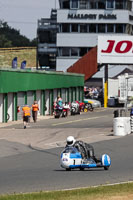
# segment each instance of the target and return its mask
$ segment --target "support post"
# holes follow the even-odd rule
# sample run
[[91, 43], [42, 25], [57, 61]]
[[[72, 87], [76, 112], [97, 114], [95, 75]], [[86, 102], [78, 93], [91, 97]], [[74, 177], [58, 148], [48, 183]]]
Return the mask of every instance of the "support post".
[[104, 108], [107, 108], [108, 102], [108, 65], [105, 65], [105, 75], [104, 88]]
[[45, 90], [42, 90], [41, 93], [41, 115], [43, 115], [44, 117], [46, 109], [45, 94]]

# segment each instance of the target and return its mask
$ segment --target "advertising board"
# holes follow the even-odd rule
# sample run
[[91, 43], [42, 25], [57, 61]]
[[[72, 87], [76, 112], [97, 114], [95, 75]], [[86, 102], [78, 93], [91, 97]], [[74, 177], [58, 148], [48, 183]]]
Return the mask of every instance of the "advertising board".
[[107, 36], [100, 35], [102, 36], [98, 36], [98, 51], [97, 62], [100, 64], [133, 64], [133, 36], [129, 36], [125, 35], [126, 36], [121, 35], [115, 36], [117, 35], [105, 35]]

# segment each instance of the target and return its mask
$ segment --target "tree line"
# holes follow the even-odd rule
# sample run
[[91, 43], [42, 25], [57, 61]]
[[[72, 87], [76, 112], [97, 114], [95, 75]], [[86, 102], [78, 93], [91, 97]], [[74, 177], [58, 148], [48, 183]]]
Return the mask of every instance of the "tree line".
[[18, 47], [25, 47], [36, 46], [36, 38], [32, 40], [28, 39], [27, 37], [20, 34], [20, 31], [17, 30], [9, 26], [8, 23], [1, 20], [0, 21], [0, 48]]

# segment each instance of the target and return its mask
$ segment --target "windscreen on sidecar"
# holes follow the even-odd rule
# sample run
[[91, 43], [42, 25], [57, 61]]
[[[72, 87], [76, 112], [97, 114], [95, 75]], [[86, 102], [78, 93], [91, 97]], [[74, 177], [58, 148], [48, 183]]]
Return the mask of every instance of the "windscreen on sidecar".
[[64, 153], [73, 153], [71, 154], [79, 153], [79, 151], [74, 147], [66, 147], [63, 152]]

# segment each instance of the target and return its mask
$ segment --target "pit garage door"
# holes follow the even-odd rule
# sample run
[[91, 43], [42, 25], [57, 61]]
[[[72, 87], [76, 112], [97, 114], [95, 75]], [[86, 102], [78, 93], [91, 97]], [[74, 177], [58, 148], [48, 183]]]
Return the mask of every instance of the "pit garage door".
[[47, 115], [51, 114], [50, 113], [50, 92], [51, 91], [47, 90], [45, 92], [45, 100], [47, 109], [45, 113]]
[[61, 89], [61, 96], [64, 104], [66, 101], [66, 89]]
[[58, 89], [54, 89], [53, 92], [53, 100], [54, 102], [57, 101], [57, 95], [58, 97], [57, 90]]
[[67, 87], [66, 92], [66, 102], [69, 103], [69, 89]]
[[69, 102], [72, 102], [72, 89], [70, 87], [68, 92], [69, 92], [68, 96], [69, 94]]
[[25, 92], [18, 92], [17, 97], [17, 105], [20, 106], [20, 112], [17, 113], [17, 118], [18, 120], [22, 119], [22, 107], [24, 106], [25, 102]]
[[77, 100], [76, 99], [76, 88], [73, 88], [73, 101]]
[[8, 109], [7, 113], [8, 113], [10, 117], [9, 116], [9, 121], [12, 121], [14, 118], [14, 110], [13, 97], [13, 93], [8, 93], [8, 108], [6, 109]]
[[41, 111], [42, 100], [41, 95], [41, 90], [37, 90], [39, 91], [36, 91], [36, 99], [38, 103], [39, 107], [38, 115], [40, 115]]
[[0, 122], [3, 122], [3, 94], [0, 94]]
[[34, 92], [32, 91], [28, 91], [27, 94], [27, 103], [29, 107], [32, 107], [32, 105], [34, 101]]

